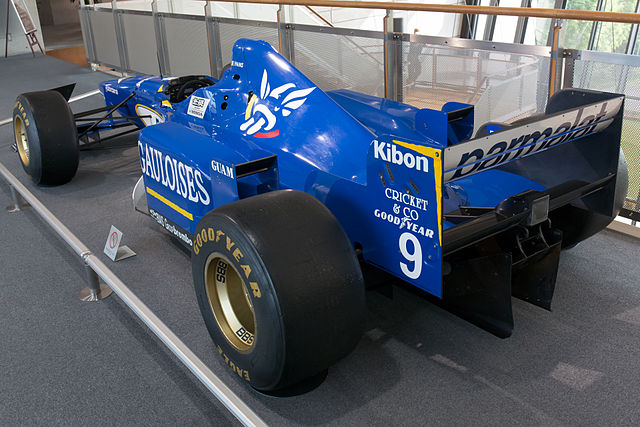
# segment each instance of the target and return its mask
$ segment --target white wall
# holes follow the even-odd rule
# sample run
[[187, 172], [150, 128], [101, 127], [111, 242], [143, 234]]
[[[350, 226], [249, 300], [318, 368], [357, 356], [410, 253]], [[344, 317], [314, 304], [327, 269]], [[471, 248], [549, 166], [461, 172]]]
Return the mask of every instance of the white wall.
[[53, 17], [53, 24], [56, 25], [76, 23], [79, 23], [79, 15], [77, 9], [77, 5], [74, 3], [72, 3], [68, 0], [48, 0], [50, 4]]
[[[19, 54], [30, 53], [31, 51], [21, 27], [18, 16], [11, 5], [9, 20], [9, 32], [8, 55], [15, 55]], [[5, 49], [6, 13], [8, 0], [0, 0], [0, 56], [4, 57]], [[36, 35], [44, 51], [44, 45], [38, 13], [35, 0], [25, 0], [26, 5], [30, 13], [33, 23], [37, 29]], [[37, 46], [34, 46], [34, 50], [38, 50]]]

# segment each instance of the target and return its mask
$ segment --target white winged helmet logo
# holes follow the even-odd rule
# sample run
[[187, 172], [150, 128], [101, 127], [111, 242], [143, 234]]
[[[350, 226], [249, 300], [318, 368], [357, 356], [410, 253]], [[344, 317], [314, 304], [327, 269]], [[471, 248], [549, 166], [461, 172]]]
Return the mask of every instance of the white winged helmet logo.
[[[296, 90], [296, 85], [292, 83], [287, 83], [272, 90], [268, 81], [268, 74], [264, 69], [261, 85], [259, 97], [253, 94], [250, 99], [245, 112], [245, 122], [240, 125], [240, 130], [247, 133], [248, 135], [260, 138], [271, 138], [279, 135], [279, 130], [274, 128], [277, 122], [277, 115], [280, 114], [284, 117], [290, 116], [291, 112], [297, 109], [304, 104], [308, 96], [316, 87]], [[279, 105], [275, 107], [273, 112], [269, 110], [267, 104], [261, 103], [260, 100], [266, 100], [268, 97], [277, 100], [281, 100]]]

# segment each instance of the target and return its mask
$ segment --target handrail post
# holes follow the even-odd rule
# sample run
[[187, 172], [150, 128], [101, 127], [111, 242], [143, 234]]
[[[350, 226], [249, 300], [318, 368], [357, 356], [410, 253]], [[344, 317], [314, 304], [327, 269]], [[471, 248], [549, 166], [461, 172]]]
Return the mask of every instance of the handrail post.
[[120, 63], [120, 70], [123, 77], [128, 69], [128, 62], [127, 57], [125, 36], [120, 15], [117, 8], [117, 0], [111, 0], [112, 10], [114, 21], [114, 26], [115, 32], [118, 48]]
[[278, 43], [279, 41], [279, 53], [286, 58], [289, 62], [294, 63], [293, 33], [291, 25], [286, 23], [285, 8], [283, 5], [279, 5], [277, 13]]
[[157, 0], [152, 0], [151, 4], [155, 35], [157, 52], [158, 69], [161, 76], [164, 76], [171, 73], [168, 58], [169, 58], [166, 41], [166, 35], [164, 27], [164, 21], [158, 13], [158, 7]]
[[562, 49], [562, 55], [564, 66], [562, 88], [569, 88], [573, 87], [574, 76], [575, 72], [575, 61], [576, 59], [572, 50], [566, 49]]
[[560, 68], [557, 63], [560, 58], [559, 55], [559, 34], [562, 27], [562, 20], [558, 19], [555, 23], [553, 30], [550, 57], [550, 64], [549, 87], [549, 98], [551, 98], [560, 87], [560, 80], [558, 77], [558, 71]]
[[80, 256], [83, 260], [89, 286], [80, 291], [77, 296], [81, 301], [88, 302], [95, 302], [109, 297], [113, 292], [111, 288], [101, 283], [98, 275], [87, 262], [88, 257], [93, 254], [89, 251], [87, 251]]
[[284, 21], [283, 5], [279, 5], [278, 10], [276, 14], [277, 21], [278, 41], [278, 49], [280, 54], [283, 54], [283, 41], [282, 28], [282, 24]]
[[[61, 237], [84, 262], [90, 286], [93, 290], [93, 295], [102, 298], [107, 297], [107, 287], [115, 292], [120, 298], [133, 312], [189, 370], [244, 426], [266, 427], [266, 423], [212, 372], [146, 305], [103, 263], [57, 218], [21, 183], [14, 177], [4, 165], [0, 162], [0, 177], [4, 178], [24, 199], [31, 204], [34, 210], [53, 230], [57, 235]], [[100, 285], [100, 278], [104, 281], [105, 285]]]
[[216, 78], [220, 78], [225, 64], [222, 64], [220, 37], [219, 25], [217, 20], [213, 17], [212, 2], [208, 1], [205, 5], [205, 22], [207, 34], [208, 49], [210, 66], [211, 76]]
[[[97, 62], [95, 44], [90, 12], [95, 10], [93, 0], [90, 0], [88, 5], [82, 2], [79, 7], [79, 13], [81, 25], [83, 32], [83, 40], [85, 45], [85, 57], [88, 64], [91, 64]], [[85, 36], [87, 40], [84, 40]]]
[[13, 205], [8, 206], [6, 209], [8, 212], [13, 213], [22, 211], [24, 207], [25, 208], [29, 206], [22, 198], [13, 185], [9, 184], [10, 192]]
[[395, 101], [404, 102], [403, 89], [403, 42], [402, 38], [403, 30], [403, 18], [394, 18], [393, 21], [393, 41], [392, 45], [393, 47], [394, 67], [393, 72], [395, 80]]
[[391, 11], [388, 9], [383, 21], [384, 43], [384, 78], [385, 98], [400, 101], [402, 100], [402, 45], [401, 32], [397, 31], [402, 25], [402, 18], [393, 19]]
[[389, 30], [388, 31], [389, 26], [388, 24], [391, 17], [391, 11], [386, 9], [386, 13], [383, 19], [383, 61], [384, 67], [383, 71], [384, 83], [384, 98], [390, 99], [391, 88], [390, 87], [390, 81], [389, 65], [390, 61], [389, 48], [389, 42], [388, 38]]

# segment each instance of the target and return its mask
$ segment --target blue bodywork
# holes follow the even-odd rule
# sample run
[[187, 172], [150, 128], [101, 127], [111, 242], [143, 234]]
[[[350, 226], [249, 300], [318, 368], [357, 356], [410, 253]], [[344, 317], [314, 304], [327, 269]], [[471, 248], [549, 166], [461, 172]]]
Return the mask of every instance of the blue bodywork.
[[[313, 195], [327, 206], [339, 221], [355, 247], [361, 247], [363, 260], [440, 298], [443, 293], [443, 234], [456, 225], [444, 216], [465, 206], [495, 207], [508, 197], [531, 190], [544, 192], [552, 183], [533, 179], [518, 168], [520, 151], [510, 169], [488, 167], [489, 156], [468, 165], [449, 168], [443, 159], [446, 149], [460, 145], [472, 138], [473, 114], [471, 105], [447, 103], [441, 111], [417, 108], [401, 103], [347, 90], [322, 91], [264, 41], [240, 40], [234, 46], [231, 66], [215, 84], [198, 88], [187, 98], [173, 103], [166, 91], [173, 78], [143, 76], [107, 81], [100, 85], [107, 105], [117, 105], [134, 91], [136, 95], [120, 108], [120, 115], [142, 117], [133, 121], [141, 128], [138, 144], [149, 210], [158, 221], [189, 245], [199, 219], [218, 206], [260, 193], [281, 189], [297, 189]], [[238, 167], [276, 156], [266, 171], [237, 176]], [[576, 136], [576, 127], [552, 134], [557, 139], [566, 134], [565, 143]], [[456, 170], [466, 174], [449, 180], [444, 177]], [[510, 153], [492, 149], [486, 153]], [[500, 130], [500, 126], [492, 125], [491, 131]]]

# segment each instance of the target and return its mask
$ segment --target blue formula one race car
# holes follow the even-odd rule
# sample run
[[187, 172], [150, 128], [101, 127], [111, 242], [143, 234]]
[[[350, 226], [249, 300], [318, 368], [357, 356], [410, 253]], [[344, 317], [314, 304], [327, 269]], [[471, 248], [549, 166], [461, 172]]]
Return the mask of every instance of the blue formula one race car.
[[502, 338], [510, 335], [513, 327], [511, 295], [550, 310], [561, 248], [568, 248], [604, 228], [619, 213], [627, 187], [627, 170], [620, 148], [624, 96], [577, 89], [561, 91], [551, 98], [543, 114], [508, 124], [486, 123], [474, 133], [473, 106], [449, 102], [438, 112], [347, 90], [322, 91], [264, 41], [240, 40], [236, 42], [230, 66], [220, 79], [203, 76], [172, 78], [143, 76], [107, 81], [100, 85], [106, 104], [102, 120], [82, 121], [99, 110], [72, 115], [60, 90], [22, 94], [15, 103], [14, 122], [17, 150], [25, 170], [38, 184], [59, 184], [72, 179], [78, 165], [78, 147], [91, 142], [91, 134], [130, 123], [140, 128], [138, 144], [142, 176], [134, 191], [134, 203], [192, 250], [193, 278], [201, 312], [223, 362], [254, 388], [268, 392], [286, 388], [322, 373], [356, 346], [365, 326], [365, 289], [362, 272], [382, 271], [441, 299], [446, 307]]

